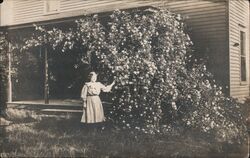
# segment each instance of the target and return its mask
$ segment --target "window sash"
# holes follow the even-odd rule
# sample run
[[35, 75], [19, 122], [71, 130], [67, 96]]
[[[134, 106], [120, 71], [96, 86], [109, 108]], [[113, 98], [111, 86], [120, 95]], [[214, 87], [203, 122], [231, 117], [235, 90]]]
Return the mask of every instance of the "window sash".
[[245, 56], [246, 54], [246, 48], [245, 50], [246, 46], [246, 33], [242, 31], [240, 31], [240, 43], [241, 51], [241, 55]]
[[240, 64], [241, 68], [240, 66], [241, 70], [241, 81], [247, 81], [247, 71], [246, 56], [246, 33], [242, 31], [240, 31], [240, 57], [241, 55], [240, 59], [241, 65]]
[[246, 76], [247, 76], [246, 73], [247, 72], [246, 67], [246, 58], [247, 57], [243, 56], [241, 58], [241, 81], [247, 81]]

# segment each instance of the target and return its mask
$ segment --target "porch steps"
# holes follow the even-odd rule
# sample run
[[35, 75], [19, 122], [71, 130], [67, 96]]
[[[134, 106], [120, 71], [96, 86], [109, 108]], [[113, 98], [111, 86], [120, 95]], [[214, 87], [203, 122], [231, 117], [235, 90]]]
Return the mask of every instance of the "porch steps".
[[82, 106], [83, 105], [74, 104], [70, 105], [54, 104], [37, 104], [21, 103], [7, 103], [7, 107], [9, 108], [20, 109], [35, 110], [50, 109], [62, 109], [79, 110]]
[[[38, 114], [49, 115], [70, 115], [77, 116], [82, 114], [82, 106], [81, 102], [79, 102], [68, 104], [57, 104], [53, 103], [49, 104], [37, 103], [19, 102], [10, 102], [8, 103], [7, 104], [7, 108], [12, 109], [25, 110], [29, 111], [33, 111]], [[109, 108], [110, 103], [104, 102], [103, 103], [104, 109]]]
[[82, 110], [76, 110], [62, 109], [43, 109], [40, 111], [45, 112], [62, 112], [75, 113], [82, 113]]

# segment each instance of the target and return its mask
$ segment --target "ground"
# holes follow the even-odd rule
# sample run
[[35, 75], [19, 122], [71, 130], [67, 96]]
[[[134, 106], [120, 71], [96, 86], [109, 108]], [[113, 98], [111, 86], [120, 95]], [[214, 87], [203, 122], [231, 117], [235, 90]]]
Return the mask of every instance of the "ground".
[[244, 157], [246, 154], [246, 148], [233, 145], [223, 144], [206, 140], [205, 137], [192, 133], [187, 133], [183, 135], [167, 135], [163, 136], [157, 135], [148, 135], [135, 132], [130, 132], [121, 130], [108, 126], [103, 129], [99, 129], [82, 127], [79, 121], [79, 117], [72, 117], [71, 115], [67, 115], [64, 117], [59, 117], [43, 115], [37, 115], [31, 112], [26, 112], [19, 110], [11, 110], [8, 115], [12, 117], [12, 124], [4, 126], [1, 126], [0, 157], [65, 157], [101, 157], [105, 158], [112, 157], [238, 157]]

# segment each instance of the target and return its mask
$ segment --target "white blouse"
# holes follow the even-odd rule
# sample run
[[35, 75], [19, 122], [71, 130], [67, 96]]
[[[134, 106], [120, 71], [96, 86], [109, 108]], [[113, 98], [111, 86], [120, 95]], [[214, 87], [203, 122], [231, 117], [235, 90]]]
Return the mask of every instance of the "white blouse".
[[112, 86], [110, 85], [106, 86], [99, 82], [87, 82], [83, 87], [81, 93], [81, 98], [84, 100], [86, 100], [87, 96], [97, 96], [99, 95], [101, 91], [106, 92], [110, 92], [112, 88]]

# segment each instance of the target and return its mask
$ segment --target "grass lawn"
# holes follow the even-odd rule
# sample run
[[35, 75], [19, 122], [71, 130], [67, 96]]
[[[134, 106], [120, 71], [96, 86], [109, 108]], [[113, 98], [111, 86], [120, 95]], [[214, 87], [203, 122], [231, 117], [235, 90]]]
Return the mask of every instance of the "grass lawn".
[[246, 157], [246, 147], [244, 146], [240, 147], [233, 145], [224, 144], [216, 142], [212, 142], [205, 138], [194, 133], [182, 135], [167, 135], [163, 136], [134, 133], [119, 130], [109, 127], [107, 127], [103, 130], [88, 129], [81, 127], [78, 117], [59, 118], [38, 117], [33, 113], [22, 113], [29, 116], [24, 118], [21, 112], [14, 111], [18, 116], [14, 117], [12, 111], [12, 118], [13, 124], [1, 128], [0, 153], [0, 157], [101, 157], [105, 158], [112, 157], [238, 157]]

